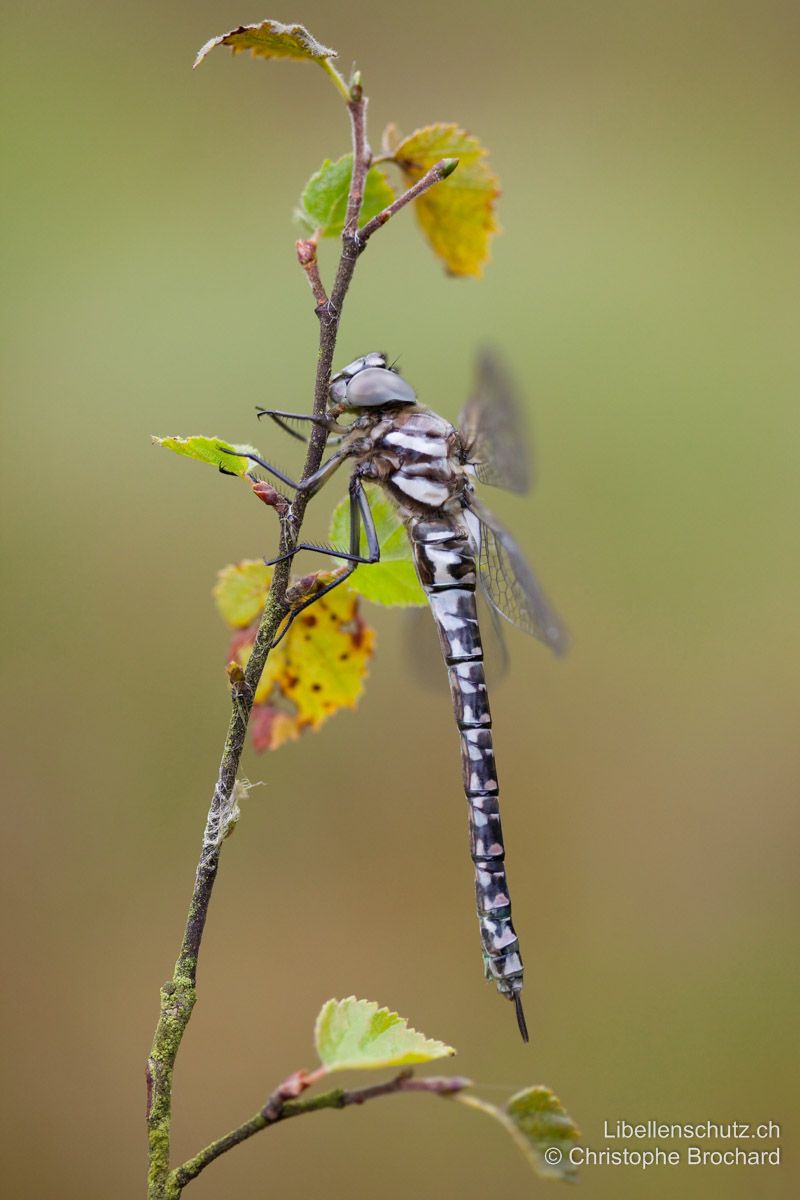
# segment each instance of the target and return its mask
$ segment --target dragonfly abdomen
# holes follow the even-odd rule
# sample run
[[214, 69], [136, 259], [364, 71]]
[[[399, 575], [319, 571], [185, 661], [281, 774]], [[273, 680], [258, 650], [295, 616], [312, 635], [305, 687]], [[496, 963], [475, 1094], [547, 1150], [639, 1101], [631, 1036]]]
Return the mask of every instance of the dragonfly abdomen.
[[504, 850], [489, 704], [475, 596], [476, 580], [475, 554], [469, 532], [460, 520], [448, 517], [413, 520], [409, 525], [416, 569], [429, 600], [447, 667], [455, 715], [461, 742], [462, 777], [469, 808], [470, 849], [475, 868], [476, 899], [486, 974], [503, 994], [515, 999], [522, 989], [523, 971], [518, 939], [511, 920], [511, 906], [504, 862]]

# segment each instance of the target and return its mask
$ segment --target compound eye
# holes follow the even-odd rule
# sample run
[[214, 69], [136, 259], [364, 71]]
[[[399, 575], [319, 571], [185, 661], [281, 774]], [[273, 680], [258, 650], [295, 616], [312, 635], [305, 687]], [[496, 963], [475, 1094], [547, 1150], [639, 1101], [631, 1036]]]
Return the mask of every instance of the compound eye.
[[353, 408], [379, 406], [394, 403], [416, 403], [416, 394], [410, 385], [395, 372], [385, 368], [375, 367], [366, 367], [351, 379], [347, 387], [347, 404]]
[[329, 402], [332, 404], [341, 404], [346, 402], [348, 379], [340, 373], [332, 381], [329, 388]]

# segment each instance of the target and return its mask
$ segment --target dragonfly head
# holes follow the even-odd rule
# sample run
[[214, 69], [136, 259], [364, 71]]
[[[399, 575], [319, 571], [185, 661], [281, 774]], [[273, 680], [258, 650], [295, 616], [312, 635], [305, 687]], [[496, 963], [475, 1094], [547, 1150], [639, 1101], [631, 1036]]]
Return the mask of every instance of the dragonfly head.
[[387, 356], [381, 353], [373, 352], [351, 362], [332, 377], [329, 389], [329, 408], [335, 413], [356, 410], [378, 408], [391, 405], [416, 403], [416, 394], [409, 384], [395, 370], [388, 366]]

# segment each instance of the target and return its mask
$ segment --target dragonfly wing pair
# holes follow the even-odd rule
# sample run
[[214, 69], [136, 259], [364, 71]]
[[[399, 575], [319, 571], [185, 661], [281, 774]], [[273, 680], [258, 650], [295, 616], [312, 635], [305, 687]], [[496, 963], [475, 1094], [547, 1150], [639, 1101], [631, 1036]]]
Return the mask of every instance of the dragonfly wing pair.
[[486, 349], [478, 357], [472, 393], [463, 408], [458, 422], [468, 464], [472, 467], [479, 482], [493, 486], [499, 486], [518, 494], [526, 494], [531, 488], [531, 469], [524, 428], [513, 383], [494, 354]]
[[[531, 475], [524, 431], [512, 383], [493, 354], [485, 350], [478, 360], [475, 387], [459, 418], [459, 426], [464, 447], [466, 465], [472, 469], [479, 482], [524, 494], [530, 489]], [[526, 633], [541, 640], [559, 654], [567, 650], [568, 637], [513, 537], [473, 493], [467, 497], [467, 521], [472, 535], [479, 567], [478, 582], [482, 592], [493, 610]]]

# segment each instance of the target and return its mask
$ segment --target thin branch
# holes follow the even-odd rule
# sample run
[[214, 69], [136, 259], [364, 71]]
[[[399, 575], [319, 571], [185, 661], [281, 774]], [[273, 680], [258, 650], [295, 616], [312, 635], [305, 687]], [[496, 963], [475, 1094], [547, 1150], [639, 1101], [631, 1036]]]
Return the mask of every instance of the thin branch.
[[[473, 1081], [465, 1077], [453, 1076], [434, 1076], [415, 1079], [410, 1071], [401, 1073], [393, 1080], [363, 1088], [344, 1092], [340, 1107], [362, 1104], [371, 1099], [396, 1093], [428, 1093], [443, 1097], [449, 1097], [473, 1086]], [[293, 1112], [288, 1115], [300, 1115]]]
[[359, 216], [362, 205], [365, 181], [372, 157], [366, 135], [366, 113], [368, 101], [364, 95], [360, 80], [357, 76], [352, 85], [348, 109], [351, 119], [353, 170], [342, 237], [344, 245], [357, 233]]
[[306, 275], [316, 302], [317, 309], [328, 303], [328, 298], [320, 276], [317, 257], [317, 243], [310, 239], [301, 239], [296, 242], [296, 252], [298, 261]]
[[[287, 592], [290, 580], [291, 558], [277, 563], [244, 676], [231, 681], [232, 710], [217, 779], [209, 809], [183, 939], [172, 977], [161, 989], [160, 1014], [147, 1064], [147, 1117], [149, 1149], [148, 1200], [165, 1200], [177, 1194], [170, 1181], [170, 1153], [172, 1084], [175, 1061], [196, 1000], [197, 963], [223, 842], [233, 811], [236, 780], [256, 690], [278, 629], [289, 611]], [[340, 259], [330, 297], [317, 304], [319, 323], [319, 346], [314, 391], [314, 414], [321, 417], [326, 409], [329, 382], [343, 305], [363, 243], [358, 238], [358, 222], [371, 155], [366, 136], [366, 98], [357, 76], [347, 93], [353, 148], [353, 166]], [[302, 492], [297, 494], [288, 513], [280, 515], [280, 554], [296, 546], [309, 497]], [[328, 434], [323, 424], [313, 425], [302, 477], [308, 477], [320, 466]], [[325, 1106], [317, 1101], [306, 1101], [307, 1108]], [[282, 1115], [295, 1115], [282, 1109]]]
[[417, 198], [437, 183], [446, 178], [458, 167], [458, 159], [450, 158], [441, 160], [437, 163], [411, 187], [364, 225], [358, 233], [359, 240], [364, 243], [393, 216], [410, 202]]
[[[227, 1151], [247, 1140], [257, 1132], [290, 1118], [325, 1109], [341, 1109], [354, 1105], [360, 1105], [379, 1097], [402, 1093], [423, 1092], [445, 1097], [454, 1095], [472, 1086], [472, 1081], [462, 1077], [436, 1077], [414, 1078], [412, 1071], [406, 1070], [386, 1082], [355, 1090], [334, 1089], [315, 1097], [303, 1100], [286, 1099], [276, 1107], [270, 1107], [274, 1097], [256, 1114], [237, 1128], [206, 1147], [171, 1173], [169, 1183], [168, 1200], [175, 1200], [184, 1186], [199, 1175], [208, 1165]], [[280, 1087], [273, 1096], [281, 1094]]]

